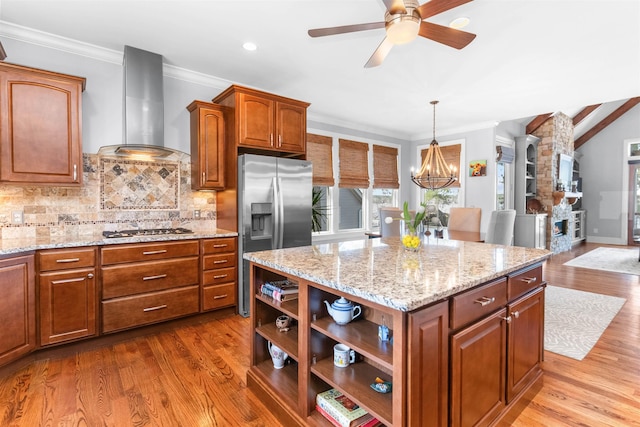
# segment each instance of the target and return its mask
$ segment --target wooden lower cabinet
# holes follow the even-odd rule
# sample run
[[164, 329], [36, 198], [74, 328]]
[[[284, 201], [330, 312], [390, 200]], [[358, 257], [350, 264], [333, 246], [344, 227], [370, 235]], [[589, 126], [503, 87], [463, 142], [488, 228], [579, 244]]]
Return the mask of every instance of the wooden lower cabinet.
[[13, 361], [27, 354], [36, 348], [36, 310], [35, 265], [33, 254], [8, 258], [0, 260], [0, 291], [2, 295], [0, 299], [0, 350], [0, 366]]
[[408, 425], [423, 427], [446, 427], [448, 423], [448, 386], [449, 364], [448, 360], [449, 314], [449, 303], [445, 301], [433, 306], [408, 314], [408, 345], [407, 388], [409, 395], [407, 411]]
[[39, 280], [40, 345], [44, 346], [97, 335], [97, 324], [96, 307], [97, 303], [96, 282], [96, 248], [75, 248], [73, 249], [55, 249], [38, 252]]
[[502, 412], [506, 405], [505, 386], [506, 364], [506, 320], [506, 308], [462, 330], [451, 337], [451, 381], [450, 385], [451, 395], [451, 426], [469, 426], [488, 425]]
[[544, 299], [545, 287], [540, 287], [509, 305], [509, 312], [511, 320], [508, 326], [508, 349], [507, 402], [509, 404], [522, 393], [533, 382], [542, 374], [542, 366], [544, 347]]
[[451, 381], [450, 385], [451, 405], [451, 426], [480, 426], [491, 425], [501, 417], [504, 413], [542, 374], [542, 363], [544, 339], [544, 285], [510, 303], [506, 307], [451, 336]]
[[188, 240], [177, 242], [165, 242], [138, 244], [125, 244], [101, 249], [101, 259], [102, 293], [101, 297], [102, 317], [102, 332], [107, 333], [163, 321], [199, 312], [200, 291], [198, 270], [199, 262], [199, 240]]
[[208, 311], [224, 307], [236, 305], [238, 297], [237, 278], [237, 237], [226, 237], [224, 238], [206, 239], [201, 241], [202, 265], [201, 277], [200, 281], [202, 285], [201, 302], [201, 311]]

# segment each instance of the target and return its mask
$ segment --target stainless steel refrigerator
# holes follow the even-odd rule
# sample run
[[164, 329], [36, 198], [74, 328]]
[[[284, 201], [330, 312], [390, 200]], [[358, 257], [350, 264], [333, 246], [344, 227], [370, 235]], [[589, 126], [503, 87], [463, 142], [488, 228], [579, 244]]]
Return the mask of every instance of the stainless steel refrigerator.
[[249, 262], [243, 259], [243, 254], [247, 252], [310, 245], [311, 241], [312, 166], [308, 161], [260, 155], [245, 154], [238, 157], [238, 219], [239, 247], [238, 278], [239, 290], [238, 307], [239, 313], [245, 317], [249, 315]]

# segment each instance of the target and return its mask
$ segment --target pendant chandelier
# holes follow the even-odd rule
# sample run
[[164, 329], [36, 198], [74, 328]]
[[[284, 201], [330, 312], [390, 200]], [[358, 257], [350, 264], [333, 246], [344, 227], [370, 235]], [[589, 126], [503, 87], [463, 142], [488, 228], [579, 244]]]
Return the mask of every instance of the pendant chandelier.
[[433, 106], [433, 139], [429, 147], [421, 167], [419, 171], [414, 176], [413, 169], [411, 173], [411, 178], [414, 183], [420, 187], [425, 189], [434, 190], [448, 187], [457, 181], [456, 173], [457, 171], [453, 165], [447, 165], [442, 154], [438, 143], [435, 137], [435, 106], [439, 101], [435, 100], [430, 102]]

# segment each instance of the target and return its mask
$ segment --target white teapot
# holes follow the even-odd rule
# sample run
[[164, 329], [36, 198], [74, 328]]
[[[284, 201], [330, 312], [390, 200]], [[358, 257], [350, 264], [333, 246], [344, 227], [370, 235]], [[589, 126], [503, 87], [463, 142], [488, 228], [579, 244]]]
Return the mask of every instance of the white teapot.
[[353, 303], [347, 300], [343, 296], [341, 298], [335, 301], [331, 305], [325, 300], [324, 302], [327, 308], [327, 310], [337, 324], [342, 325], [346, 324], [361, 314], [361, 306], [354, 306]]

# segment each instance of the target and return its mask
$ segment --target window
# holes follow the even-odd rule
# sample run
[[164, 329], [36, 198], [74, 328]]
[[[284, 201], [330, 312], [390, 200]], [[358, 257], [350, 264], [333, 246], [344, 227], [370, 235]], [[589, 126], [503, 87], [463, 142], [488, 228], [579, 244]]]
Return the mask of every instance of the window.
[[[397, 206], [399, 182], [398, 173], [398, 147], [385, 146], [339, 138], [337, 146], [332, 145], [334, 137], [307, 133], [307, 159], [313, 163], [313, 231], [315, 235], [369, 231], [376, 231], [379, 226], [379, 208], [383, 206]], [[338, 162], [334, 165], [333, 158], [337, 158]], [[334, 181], [334, 173], [339, 175]]]
[[507, 198], [506, 189], [506, 166], [504, 162], [497, 162], [496, 165], [496, 210], [506, 210], [506, 196]]

